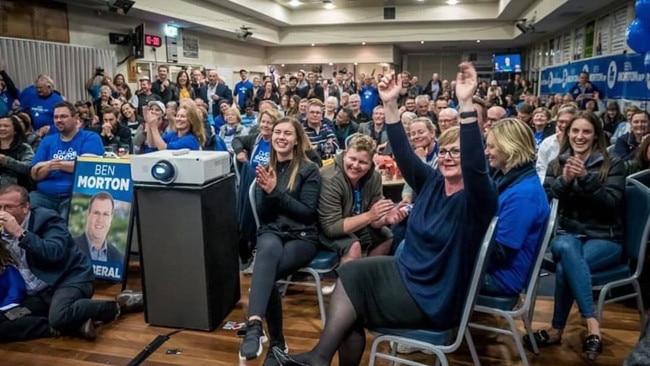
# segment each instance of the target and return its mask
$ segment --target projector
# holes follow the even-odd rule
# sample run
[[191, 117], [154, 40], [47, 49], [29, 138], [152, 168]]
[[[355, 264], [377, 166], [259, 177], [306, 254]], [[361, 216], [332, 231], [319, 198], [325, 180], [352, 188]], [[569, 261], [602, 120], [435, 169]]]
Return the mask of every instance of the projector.
[[134, 183], [145, 183], [191, 185], [201, 185], [230, 173], [231, 163], [229, 153], [213, 151], [191, 151], [187, 149], [179, 150], [165, 150], [134, 156], [131, 160], [131, 172]]

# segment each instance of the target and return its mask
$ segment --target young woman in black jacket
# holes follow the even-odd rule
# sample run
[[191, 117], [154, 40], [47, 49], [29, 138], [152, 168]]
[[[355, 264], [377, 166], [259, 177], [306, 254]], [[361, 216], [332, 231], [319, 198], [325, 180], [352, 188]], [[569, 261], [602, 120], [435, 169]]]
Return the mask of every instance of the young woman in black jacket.
[[[319, 199], [321, 179], [318, 166], [307, 158], [305, 152], [309, 146], [309, 141], [299, 122], [293, 118], [285, 117], [275, 122], [272, 129], [269, 165], [257, 165], [256, 170], [256, 186], [255, 191], [256, 209], [259, 214], [260, 224], [257, 235], [257, 252], [250, 292], [246, 333], [240, 348], [240, 358], [249, 360], [258, 357], [262, 351], [262, 318], [266, 318], [270, 339], [270, 346], [285, 349], [286, 345], [282, 331], [282, 319], [281, 298], [274, 281], [286, 276], [307, 265], [317, 253], [318, 244], [316, 207]], [[275, 363], [272, 353], [268, 352], [264, 365]]]
[[577, 302], [580, 313], [587, 323], [588, 334], [583, 343], [583, 352], [592, 360], [603, 350], [599, 323], [595, 313], [592, 292], [591, 272], [608, 268], [618, 263], [622, 252], [624, 205], [623, 198], [625, 179], [624, 164], [610, 158], [606, 152], [607, 140], [602, 125], [597, 117], [589, 112], [581, 112], [566, 126], [559, 155], [548, 168], [544, 186], [550, 199], [558, 198], [560, 206], [559, 230], [550, 245], [556, 265], [556, 278], [554, 312], [551, 328], [537, 331], [534, 336], [540, 347], [559, 344], [574, 300]]

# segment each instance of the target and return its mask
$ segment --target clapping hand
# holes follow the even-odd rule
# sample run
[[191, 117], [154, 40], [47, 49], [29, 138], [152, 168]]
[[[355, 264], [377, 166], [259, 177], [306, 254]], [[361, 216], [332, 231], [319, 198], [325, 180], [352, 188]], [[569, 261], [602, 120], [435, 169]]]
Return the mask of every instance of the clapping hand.
[[[464, 62], [459, 65], [461, 71], [457, 74], [456, 85], [456, 96], [459, 101], [459, 106], [467, 105], [471, 110], [472, 98], [477, 88], [477, 73], [471, 62]], [[464, 110], [461, 106], [461, 111]]]
[[158, 115], [157, 117], [149, 108], [143, 108], [143, 116], [145, 120], [147, 127], [152, 128], [157, 128], [159, 123]]
[[277, 184], [277, 180], [275, 171], [271, 167], [267, 172], [267, 169], [262, 166], [258, 165], [256, 169], [256, 173], [257, 183], [260, 188], [267, 194], [271, 194], [275, 188]]

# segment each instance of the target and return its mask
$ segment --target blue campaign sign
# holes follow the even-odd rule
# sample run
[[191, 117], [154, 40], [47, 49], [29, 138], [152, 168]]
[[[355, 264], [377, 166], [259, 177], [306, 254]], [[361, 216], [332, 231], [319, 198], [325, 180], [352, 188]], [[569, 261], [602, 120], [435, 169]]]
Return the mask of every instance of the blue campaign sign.
[[130, 161], [126, 159], [117, 159], [90, 157], [81, 157], [76, 160], [74, 177], [73, 194], [68, 223], [69, 230], [78, 248], [90, 257], [96, 278], [121, 281], [125, 278], [124, 274], [130, 250], [128, 234], [130, 230], [133, 187], [131, 178]]
[[601, 99], [607, 99], [650, 100], [650, 68], [644, 65], [644, 55], [636, 54], [608, 56], [573, 62], [564, 65], [546, 68], [541, 71], [540, 90], [540, 95], [545, 95], [561, 93], [568, 93], [579, 80], [579, 74], [584, 71], [589, 73], [590, 82], [596, 86], [602, 92]]

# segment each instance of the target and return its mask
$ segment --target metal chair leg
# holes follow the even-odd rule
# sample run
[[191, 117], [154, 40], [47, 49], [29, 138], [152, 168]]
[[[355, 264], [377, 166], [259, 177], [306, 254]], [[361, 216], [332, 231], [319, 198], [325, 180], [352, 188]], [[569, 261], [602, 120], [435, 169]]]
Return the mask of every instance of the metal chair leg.
[[476, 366], [480, 366], [480, 360], [477, 353], [469, 328], [466, 328], [465, 333], [465, 338], [469, 348], [473, 363]]

